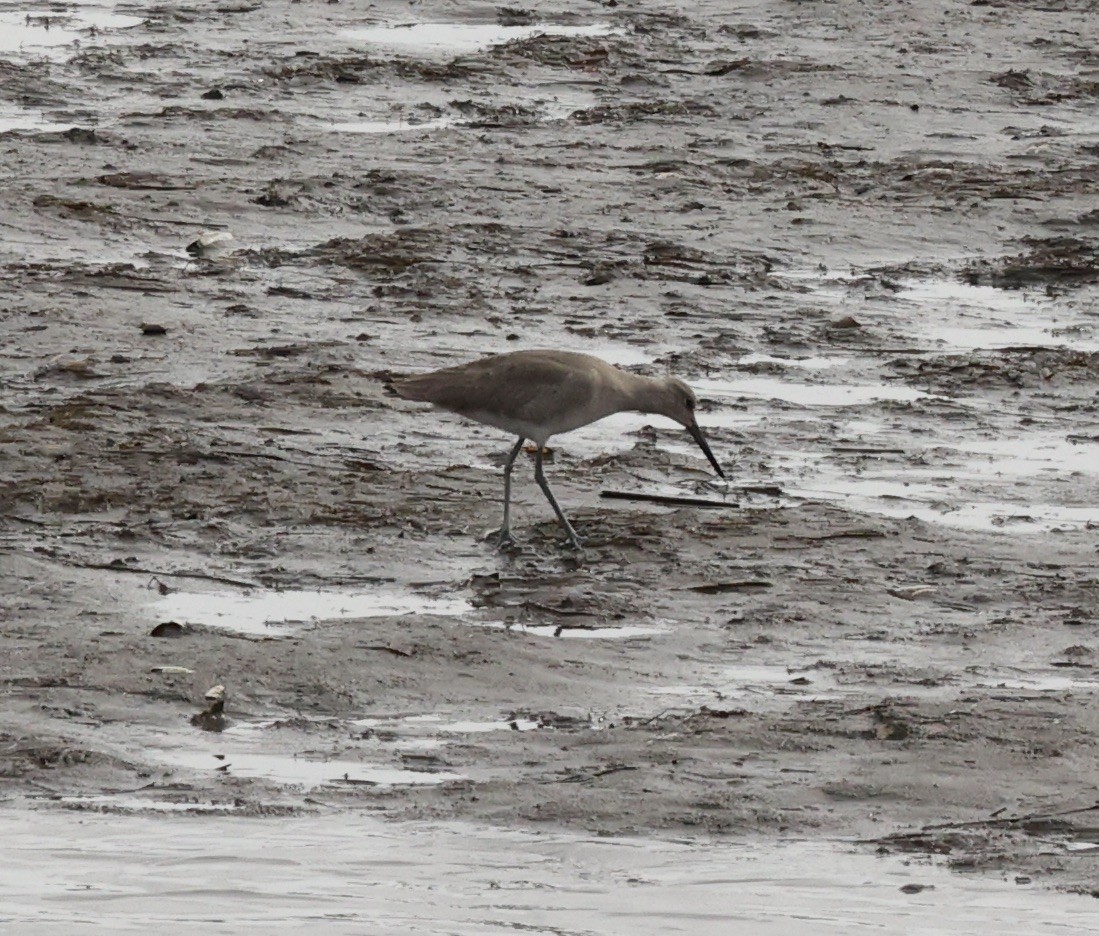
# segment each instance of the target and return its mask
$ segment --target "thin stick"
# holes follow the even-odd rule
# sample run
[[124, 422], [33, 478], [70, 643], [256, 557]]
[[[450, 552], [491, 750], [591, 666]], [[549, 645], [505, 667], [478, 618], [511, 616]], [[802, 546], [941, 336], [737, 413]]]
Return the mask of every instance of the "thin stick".
[[84, 563], [71, 560], [65, 560], [71, 565], [81, 568], [104, 570], [115, 572], [136, 573], [157, 576], [184, 578], [203, 580], [249, 589], [257, 589], [263, 587], [259, 584], [200, 572], [168, 572], [161, 570], [107, 563]]
[[635, 501], [639, 501], [678, 506], [690, 506], [708, 508], [739, 508], [738, 502], [721, 501], [681, 496], [673, 496], [615, 491], [604, 490], [599, 493], [602, 498]]

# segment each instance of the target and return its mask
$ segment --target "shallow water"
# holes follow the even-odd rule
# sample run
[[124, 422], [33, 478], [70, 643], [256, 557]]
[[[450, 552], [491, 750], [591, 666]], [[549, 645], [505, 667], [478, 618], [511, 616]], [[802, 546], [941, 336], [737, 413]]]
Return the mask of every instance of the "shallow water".
[[850, 363], [847, 357], [808, 356], [799, 358], [781, 357], [759, 352], [753, 352], [739, 358], [736, 363], [740, 366], [748, 366], [758, 364], [773, 364], [779, 366], [814, 370], [827, 369]]
[[[36, 928], [35, 932], [142, 934], [163, 926], [173, 933], [320, 932], [349, 935], [412, 933], [470, 936], [518, 931], [565, 936], [670, 934], [779, 936], [866, 933], [1024, 936], [1099, 933], [1093, 901], [982, 877], [970, 878], [935, 867], [851, 851], [839, 843], [778, 842], [721, 844], [503, 831], [456, 824], [387, 824], [360, 814], [254, 819], [230, 816], [100, 815], [42, 811], [8, 814], [5, 824], [6, 873], [0, 879], [0, 925]], [[900, 891], [905, 884], [925, 887], [918, 894]]]
[[0, 133], [11, 131], [59, 132], [68, 130], [75, 126], [75, 122], [59, 123], [48, 120], [40, 111], [24, 111], [10, 108], [5, 105], [0, 105]]
[[[229, 779], [225, 789], [230, 795], [235, 788], [233, 779], [260, 780], [267, 784], [301, 792], [327, 787], [352, 785], [386, 787], [433, 785], [465, 779], [462, 775], [427, 764], [421, 769], [409, 769], [402, 756], [437, 748], [461, 732], [460, 722], [448, 731], [446, 723], [415, 731], [392, 731], [392, 737], [376, 738], [365, 729], [383, 726], [373, 719], [353, 720], [338, 724], [333, 720], [311, 720], [297, 714], [288, 720], [271, 719], [243, 721], [231, 717], [222, 731], [204, 731], [183, 723], [172, 730], [131, 727], [119, 744], [139, 746], [147, 762], [170, 767], [186, 778], [208, 787], [211, 780]], [[110, 727], [103, 729], [104, 736], [115, 733]]]
[[801, 406], [826, 407], [830, 406], [841, 407], [856, 406], [878, 401], [890, 401], [909, 402], [928, 397], [927, 393], [906, 386], [858, 385], [799, 384], [773, 378], [759, 377], [746, 377], [737, 379], [720, 381], [707, 379], [693, 381], [692, 385], [698, 392], [715, 396], [756, 397], [782, 401]]
[[225, 776], [267, 780], [286, 786], [306, 790], [327, 786], [346, 784], [381, 786], [431, 785], [463, 779], [460, 775], [448, 772], [411, 770], [341, 758], [328, 758], [315, 754], [276, 753], [253, 749], [259, 745], [218, 734], [201, 736], [197, 733], [179, 738], [180, 743], [171, 747], [146, 749], [149, 758], [174, 767], [203, 772], [217, 771]]
[[1029, 477], [1049, 473], [1063, 474], [1073, 472], [1092, 474], [1099, 473], [1099, 442], [1089, 440], [1074, 442], [1059, 433], [1033, 432], [1026, 436], [1009, 438], [966, 440], [958, 444], [962, 452], [976, 456], [964, 468], [967, 474], [971, 471], [982, 477], [1008, 475], [1018, 477]]
[[904, 282], [899, 298], [923, 308], [933, 321], [923, 335], [934, 346], [944, 346], [952, 350], [981, 350], [1024, 346], [1065, 347], [1088, 351], [1099, 350], [1099, 338], [1093, 325], [1081, 332], [1068, 326], [1079, 324], [1066, 316], [1061, 321], [1049, 302], [1033, 291], [1007, 290], [988, 286], [970, 285], [957, 280], [920, 280]]
[[152, 607], [159, 619], [227, 629], [243, 633], [271, 636], [284, 636], [294, 632], [306, 624], [340, 619], [394, 616], [409, 614], [461, 615], [471, 610], [470, 604], [463, 598], [434, 598], [409, 592], [380, 588], [370, 591], [355, 590], [346, 592], [302, 590], [272, 591], [174, 592], [156, 601]]
[[411, 715], [387, 717], [368, 717], [354, 720], [350, 724], [353, 728], [389, 731], [399, 733], [403, 737], [420, 737], [435, 738], [439, 736], [458, 736], [470, 734], [482, 734], [500, 731], [530, 731], [540, 727], [539, 722], [526, 718], [491, 720], [449, 719], [439, 714], [427, 713]]
[[436, 118], [422, 121], [392, 120], [383, 120], [379, 119], [344, 122], [331, 125], [329, 129], [334, 132], [346, 133], [371, 134], [405, 133], [419, 131], [425, 132], [447, 128], [459, 125], [464, 122], [456, 118]]
[[66, 47], [76, 44], [102, 44], [107, 41], [102, 31], [126, 29], [138, 25], [144, 21], [142, 17], [122, 14], [94, 6], [85, 7], [60, 13], [42, 8], [0, 11], [0, 53], [55, 58], [64, 58]]
[[406, 25], [379, 26], [350, 30], [345, 35], [354, 41], [416, 53], [470, 53], [497, 45], [542, 35], [571, 37], [584, 36], [609, 36], [623, 32], [605, 24], [571, 26], [546, 23], [531, 25], [504, 26], [492, 23], [482, 24], [458, 23], [415, 23]]
[[519, 633], [558, 639], [598, 640], [603, 639], [642, 639], [655, 637], [668, 632], [671, 625], [659, 623], [626, 625], [613, 625], [589, 627], [579, 627], [553, 624], [547, 625], [510, 624], [492, 621], [468, 622], [477, 626], [498, 629], [505, 629], [513, 633]]
[[787, 488], [787, 493], [797, 497], [842, 502], [845, 508], [858, 512], [901, 518], [914, 517], [927, 523], [940, 524], [958, 529], [1033, 534], [1061, 530], [1079, 530], [1099, 523], [1099, 506], [1068, 506], [1032, 500], [998, 500], [968, 499], [949, 478], [939, 486], [899, 478], [850, 477], [834, 475], [824, 475]]
[[952, 353], [1022, 347], [1062, 347], [1085, 351], [1099, 350], [1099, 330], [1083, 305], [1064, 297], [1051, 297], [1042, 289], [1008, 289], [967, 283], [958, 278], [903, 279], [881, 295], [866, 295], [866, 281], [853, 270], [850, 275], [809, 270], [783, 272], [781, 277], [808, 290], [837, 316], [853, 315], [859, 322], [876, 330], [886, 327], [904, 335], [908, 346], [932, 353]]

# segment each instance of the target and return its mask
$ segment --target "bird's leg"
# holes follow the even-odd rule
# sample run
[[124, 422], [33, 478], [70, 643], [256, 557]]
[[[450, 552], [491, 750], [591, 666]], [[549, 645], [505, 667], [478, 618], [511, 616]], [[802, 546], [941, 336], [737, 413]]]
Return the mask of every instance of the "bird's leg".
[[497, 548], [502, 548], [507, 545], [515, 543], [510, 531], [510, 509], [511, 475], [514, 463], [522, 449], [525, 439], [520, 437], [511, 451], [505, 464], [504, 475], [504, 515], [503, 522], [497, 542]]
[[555, 498], [544, 475], [542, 448], [540, 445], [536, 456], [535, 477], [538, 484], [553, 508], [560, 522], [565, 528], [570, 545], [577, 550], [582, 550], [582, 544], [574, 529]]

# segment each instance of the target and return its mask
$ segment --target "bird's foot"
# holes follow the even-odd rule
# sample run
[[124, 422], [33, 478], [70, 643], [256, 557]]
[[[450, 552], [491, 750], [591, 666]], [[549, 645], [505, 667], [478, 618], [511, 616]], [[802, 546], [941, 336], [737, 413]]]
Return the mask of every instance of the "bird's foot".
[[510, 529], [501, 529], [495, 543], [496, 549], [500, 551], [511, 550], [518, 548], [518, 543], [513, 536]]
[[563, 554], [560, 560], [564, 567], [577, 570], [583, 568], [587, 563], [589, 557], [580, 540], [568, 540], [563, 546]]
[[579, 554], [584, 554], [584, 543], [579, 537], [573, 529], [569, 528], [567, 532], [567, 538], [566, 542], [568, 547]]

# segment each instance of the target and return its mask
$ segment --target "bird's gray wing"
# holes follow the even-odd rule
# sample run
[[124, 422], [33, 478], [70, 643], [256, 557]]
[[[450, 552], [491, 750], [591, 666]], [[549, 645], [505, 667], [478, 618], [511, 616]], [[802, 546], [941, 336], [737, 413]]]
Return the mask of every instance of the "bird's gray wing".
[[465, 415], [474, 415], [490, 411], [506, 419], [542, 423], [564, 410], [585, 405], [593, 390], [593, 377], [582, 364], [582, 358], [552, 352], [512, 354], [483, 359], [394, 382], [394, 390], [405, 399], [431, 403], [441, 408]]

